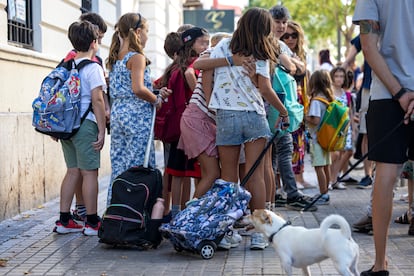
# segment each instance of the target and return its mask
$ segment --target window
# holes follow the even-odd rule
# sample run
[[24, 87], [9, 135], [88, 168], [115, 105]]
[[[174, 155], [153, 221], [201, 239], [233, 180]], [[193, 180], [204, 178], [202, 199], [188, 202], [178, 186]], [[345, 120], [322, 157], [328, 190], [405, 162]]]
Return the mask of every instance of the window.
[[32, 0], [7, 0], [8, 26], [8, 41], [18, 46], [26, 48], [33, 48], [33, 31], [32, 8]]
[[90, 12], [92, 9], [92, 0], [82, 0], [82, 4], [81, 11], [83, 13]]

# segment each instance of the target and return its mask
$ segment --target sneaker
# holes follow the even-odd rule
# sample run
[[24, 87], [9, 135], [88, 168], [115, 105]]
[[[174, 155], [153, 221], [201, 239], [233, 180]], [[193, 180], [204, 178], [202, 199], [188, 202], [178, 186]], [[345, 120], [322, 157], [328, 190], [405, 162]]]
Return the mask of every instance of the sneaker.
[[370, 188], [372, 186], [372, 182], [373, 182], [371, 177], [367, 175], [368, 176], [366, 176], [362, 179], [361, 180], [358, 184], [357, 188], [362, 189]]
[[84, 216], [78, 214], [78, 210], [76, 209], [72, 211], [72, 216], [73, 220], [79, 224], [85, 225], [84, 224], [86, 220], [86, 215], [82, 215]]
[[81, 232], [83, 229], [83, 225], [79, 224], [72, 219], [68, 219], [70, 220], [66, 223], [64, 223], [59, 220], [56, 221], [55, 226], [53, 230], [53, 232], [55, 232], [59, 234], [66, 234], [70, 233]]
[[408, 232], [408, 235], [414, 236], [414, 219], [411, 219], [411, 221]]
[[237, 247], [242, 239], [242, 238], [239, 234], [240, 238], [240, 241], [238, 240], [239, 238], [234, 235], [235, 232], [232, 233], [234, 234], [228, 235], [226, 234], [222, 239], [218, 245], [219, 248], [229, 250], [230, 248], [234, 248]]
[[377, 271], [374, 272], [373, 270], [374, 266], [373, 265], [370, 269], [362, 272], [361, 273], [360, 275], [363, 276], [387, 276], [389, 275], [389, 271], [385, 270]]
[[243, 238], [242, 237], [238, 232], [239, 231], [233, 230], [233, 240], [234, 240], [239, 243], [241, 242]]
[[347, 189], [347, 188], [345, 184], [341, 182], [337, 182], [337, 183], [332, 184], [332, 188], [334, 189], [343, 190]]
[[[295, 198], [291, 198], [293, 199], [288, 198], [287, 201], [286, 207], [289, 209], [298, 211], [302, 211], [305, 208], [310, 204], [311, 204], [312, 200], [308, 200], [303, 196], [298, 196]], [[309, 211], [314, 212], [312, 211], [317, 211], [317, 207], [314, 205], [313, 204], [310, 208], [305, 211]]]
[[357, 231], [360, 232], [364, 232], [366, 233], [373, 230], [372, 219], [372, 217], [367, 215], [365, 215], [358, 221], [351, 226]]
[[287, 199], [283, 197], [284, 196], [280, 194], [276, 194], [275, 197], [275, 207], [285, 207], [285, 206], [287, 203]]
[[253, 250], [261, 250], [265, 249], [268, 245], [268, 243], [262, 233], [254, 232], [256, 233], [252, 233], [251, 238], [251, 242], [250, 249]]
[[329, 205], [330, 203], [330, 198], [329, 194], [323, 194], [316, 202], [315, 204], [318, 205]]
[[85, 227], [83, 229], [82, 233], [87, 236], [96, 236], [98, 235], [98, 231], [101, 225], [101, 221], [99, 221], [97, 225], [94, 226], [90, 224], [87, 222], [85, 223]]

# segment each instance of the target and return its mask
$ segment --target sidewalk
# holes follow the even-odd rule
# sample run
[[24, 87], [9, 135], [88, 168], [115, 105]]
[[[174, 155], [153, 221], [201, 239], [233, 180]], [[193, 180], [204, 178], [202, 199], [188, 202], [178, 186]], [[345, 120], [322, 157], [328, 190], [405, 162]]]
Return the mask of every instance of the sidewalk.
[[[109, 248], [99, 243], [97, 237], [86, 237], [79, 233], [63, 235], [58, 235], [52, 232], [55, 221], [58, 217], [59, 203], [56, 199], [37, 208], [0, 223], [0, 275], [95, 275], [99, 276], [114, 275], [230, 275], [283, 275], [283, 270], [273, 248], [269, 247], [262, 251], [249, 251], [250, 238], [246, 236], [238, 247], [227, 251], [217, 251], [211, 260], [204, 260], [198, 255], [185, 252], [176, 252], [169, 241], [164, 240], [158, 249], [146, 251], [118, 249]], [[331, 204], [327, 206], [319, 206], [318, 211], [301, 213], [278, 207], [278, 212], [292, 221], [292, 225], [303, 225], [309, 228], [318, 227], [320, 223], [328, 214], [337, 213], [344, 216], [351, 225], [365, 214], [365, 206], [369, 199], [371, 190], [360, 190], [354, 185], [348, 185], [348, 190], [331, 190]], [[414, 275], [414, 237], [407, 235], [408, 225], [400, 225], [392, 222], [388, 247], [389, 269], [391, 275]], [[374, 262], [374, 248], [372, 236], [354, 232], [353, 236], [360, 247], [360, 258], [358, 267], [360, 271], [370, 268]], [[312, 275], [338, 275], [329, 259], [311, 266]], [[406, 187], [401, 187], [396, 191], [393, 217], [401, 214], [407, 209], [407, 203], [399, 200], [400, 195], [406, 193]], [[99, 215], [103, 213], [106, 202], [106, 189], [109, 177], [100, 178]], [[315, 185], [317, 180], [313, 169], [307, 159], [305, 178]], [[350, 174], [358, 180], [363, 176], [363, 170], [357, 170]], [[304, 193], [315, 194], [318, 189], [307, 189]], [[301, 275], [301, 270], [294, 268], [294, 275]]]

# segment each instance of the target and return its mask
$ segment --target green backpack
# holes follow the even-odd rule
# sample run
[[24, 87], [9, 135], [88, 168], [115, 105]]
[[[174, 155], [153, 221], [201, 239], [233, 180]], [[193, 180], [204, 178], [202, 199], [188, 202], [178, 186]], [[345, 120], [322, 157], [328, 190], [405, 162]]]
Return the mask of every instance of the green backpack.
[[[274, 90], [277, 94], [279, 98], [285, 106], [288, 112], [290, 124], [286, 131], [293, 132], [297, 130], [300, 126], [303, 120], [304, 112], [304, 107], [298, 102], [297, 91], [297, 86], [296, 81], [287, 71], [287, 69], [280, 65], [275, 68], [272, 82], [272, 86]], [[271, 105], [268, 114], [268, 119], [269, 127], [274, 134], [276, 130], [274, 127], [277, 120], [279, 116], [279, 111], [272, 106]]]
[[318, 127], [317, 134], [317, 139], [319, 144], [324, 150], [329, 151], [334, 151], [343, 150], [345, 146], [348, 130], [350, 123], [349, 113], [349, 108], [340, 102], [336, 100], [330, 102], [326, 99], [321, 97], [315, 97], [314, 99], [322, 102], [327, 105], [327, 109]]

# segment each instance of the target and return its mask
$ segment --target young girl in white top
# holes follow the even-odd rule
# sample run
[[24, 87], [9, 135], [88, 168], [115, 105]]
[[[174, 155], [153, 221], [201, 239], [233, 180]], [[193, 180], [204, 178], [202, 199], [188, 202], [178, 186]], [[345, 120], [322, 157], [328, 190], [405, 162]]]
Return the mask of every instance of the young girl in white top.
[[[246, 170], [250, 169], [265, 146], [267, 140], [271, 134], [267, 121], [264, 107], [263, 98], [279, 111], [281, 119], [284, 123], [288, 123], [287, 111], [272, 88], [270, 80], [270, 61], [277, 62], [278, 49], [273, 45], [278, 45], [271, 34], [273, 19], [267, 10], [259, 8], [251, 8], [240, 18], [238, 26], [231, 39], [223, 39], [214, 49], [211, 54], [211, 58], [220, 58], [227, 57], [230, 66], [216, 68], [214, 74], [214, 84], [209, 106], [216, 110], [216, 124], [217, 128], [216, 141], [218, 148], [221, 165], [221, 177], [224, 181], [236, 183], [239, 179], [238, 168], [241, 144], [245, 145]], [[266, 196], [263, 161], [261, 163], [246, 184], [252, 195], [250, 203], [251, 210], [264, 209]], [[253, 56], [256, 60], [257, 85], [243, 72], [242, 66], [232, 66], [232, 55]], [[266, 242], [261, 234], [255, 232], [252, 237], [251, 249], [262, 249], [266, 248]]]

